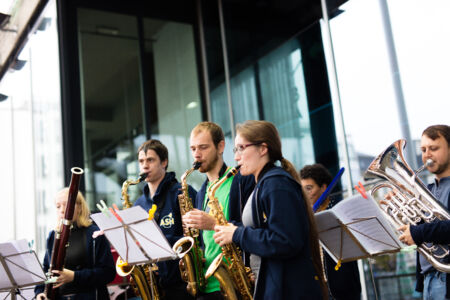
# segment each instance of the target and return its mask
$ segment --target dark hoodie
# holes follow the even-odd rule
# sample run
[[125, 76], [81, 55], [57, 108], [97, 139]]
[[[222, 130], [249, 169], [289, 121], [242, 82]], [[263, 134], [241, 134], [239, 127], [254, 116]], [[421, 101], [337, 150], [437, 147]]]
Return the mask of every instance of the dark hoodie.
[[[99, 236], [95, 239], [92, 238], [92, 234], [100, 229], [96, 225], [91, 225], [84, 229], [86, 240], [85, 246], [86, 250], [85, 257], [87, 259], [84, 266], [78, 270], [74, 270], [74, 280], [70, 284], [74, 290], [83, 291], [75, 294], [74, 300], [92, 300], [96, 299], [103, 300], [109, 299], [109, 297], [106, 285], [114, 279], [115, 275], [115, 264], [111, 252], [109, 243], [103, 235]], [[51, 231], [47, 240], [47, 249], [43, 265], [45, 272], [48, 272], [54, 238], [54, 231]], [[45, 285], [38, 285], [35, 289], [35, 295], [44, 292]]]
[[[137, 199], [134, 205], [135, 206], [139, 205], [147, 211], [152, 207], [153, 203], [155, 203], [159, 209], [162, 202], [164, 202], [162, 207], [159, 212], [159, 216], [155, 216], [155, 220], [159, 225], [168, 242], [173, 246], [176, 241], [183, 237], [183, 233], [178, 196], [181, 192], [181, 184], [176, 180], [174, 172], [167, 172], [164, 178], [159, 185], [152, 199], [147, 183], [143, 189], [143, 195]], [[175, 260], [165, 261], [157, 263], [161, 288], [167, 288], [179, 284], [183, 282], [180, 275], [179, 266], [179, 259]], [[189, 186], [189, 194], [192, 200], [196, 198], [196, 192], [193, 188]]]
[[238, 227], [233, 236], [233, 242], [240, 246], [244, 251], [255, 254], [261, 257], [261, 264], [254, 297], [255, 300], [262, 299], [321, 299], [321, 293], [319, 283], [315, 278], [315, 272], [311, 256], [309, 237], [309, 223], [300, 185], [285, 171], [279, 167], [271, 166], [259, 179], [253, 194], [252, 210], [254, 227]]

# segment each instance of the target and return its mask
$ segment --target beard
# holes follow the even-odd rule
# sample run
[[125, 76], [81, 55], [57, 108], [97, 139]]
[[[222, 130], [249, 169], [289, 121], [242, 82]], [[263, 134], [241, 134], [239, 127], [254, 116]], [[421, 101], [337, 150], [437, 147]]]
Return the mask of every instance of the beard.
[[443, 173], [447, 170], [449, 169], [450, 161], [450, 159], [448, 160], [443, 164], [439, 164], [438, 163], [437, 168], [434, 172], [430, 172], [436, 175], [439, 175]]
[[216, 166], [219, 160], [218, 154], [216, 152], [212, 160], [209, 162], [204, 162], [206, 163], [204, 167], [203, 168], [203, 163], [199, 170], [201, 173], [206, 173], [214, 169]]

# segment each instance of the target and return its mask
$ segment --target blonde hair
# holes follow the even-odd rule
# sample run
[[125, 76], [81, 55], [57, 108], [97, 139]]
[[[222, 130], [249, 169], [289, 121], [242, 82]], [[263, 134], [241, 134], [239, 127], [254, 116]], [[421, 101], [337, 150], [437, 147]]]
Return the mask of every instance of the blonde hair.
[[[76, 205], [79, 205], [79, 209], [76, 211], [78, 212], [77, 216], [74, 215], [75, 222], [78, 227], [87, 227], [91, 225], [92, 224], [92, 220], [90, 218], [90, 210], [85, 199], [83, 195], [79, 190], [77, 196], [76, 201]], [[65, 187], [58, 192], [56, 197], [65, 197], [67, 198], [69, 194], [69, 188]]]
[[[241, 124], [236, 124], [236, 132], [239, 134], [251, 143], [258, 144], [267, 143], [269, 161], [273, 163], [279, 160], [282, 168], [287, 172], [300, 184], [300, 177], [292, 163], [283, 157], [281, 141], [278, 131], [272, 122], [257, 120], [248, 120]], [[328, 292], [323, 273], [323, 268], [320, 255], [320, 247], [318, 238], [318, 234], [311, 206], [307, 202], [305, 198], [303, 197], [304, 204], [307, 211], [308, 219], [310, 224], [309, 229], [309, 235], [310, 247], [313, 263], [316, 273], [320, 280], [320, 284], [323, 298], [327, 299]]]

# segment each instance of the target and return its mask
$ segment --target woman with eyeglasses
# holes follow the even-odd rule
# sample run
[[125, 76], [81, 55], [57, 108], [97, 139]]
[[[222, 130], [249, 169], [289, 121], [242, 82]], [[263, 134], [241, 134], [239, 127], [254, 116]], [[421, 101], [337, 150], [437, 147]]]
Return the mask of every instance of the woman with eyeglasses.
[[[78, 300], [109, 299], [109, 296], [106, 285], [114, 279], [115, 275], [115, 266], [108, 241], [103, 234], [93, 239], [93, 233], [100, 229], [90, 221], [90, 211], [86, 202], [81, 192], [78, 192], [74, 212], [73, 221], [64, 263], [64, 269], [60, 271], [56, 270], [53, 271], [54, 275], [58, 276], [53, 288], [57, 288], [57, 300]], [[67, 202], [69, 192], [69, 188], [64, 188], [57, 193], [55, 201], [57, 216], [57, 224], [59, 224], [59, 220], [64, 218]], [[43, 263], [44, 271], [48, 272], [50, 262], [52, 253], [55, 231], [51, 231], [47, 240], [47, 248]], [[39, 285], [35, 287], [36, 300], [41, 300], [46, 299], [44, 291], [45, 285]]]
[[[323, 277], [317, 233], [311, 209], [303, 199], [300, 183], [300, 179], [293, 165], [283, 157], [281, 149], [281, 141], [277, 130], [272, 123], [265, 121], [257, 121], [251, 120], [237, 125], [234, 151], [236, 160], [240, 166], [241, 175], [255, 175], [256, 185], [243, 210], [242, 218], [243, 226], [237, 226], [230, 224], [226, 226], [215, 226], [214, 240], [221, 246], [233, 242], [237, 244], [243, 251], [250, 253], [250, 265], [256, 277], [256, 285], [253, 299], [326, 299], [328, 293]], [[275, 166], [276, 161], [281, 162], [281, 167]]]

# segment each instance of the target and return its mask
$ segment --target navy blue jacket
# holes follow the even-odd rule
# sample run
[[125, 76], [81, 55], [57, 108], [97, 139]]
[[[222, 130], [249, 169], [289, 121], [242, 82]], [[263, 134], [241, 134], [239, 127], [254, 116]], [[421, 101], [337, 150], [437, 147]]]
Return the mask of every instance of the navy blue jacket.
[[[415, 243], [418, 245], [422, 244], [424, 242], [429, 242], [446, 244], [450, 244], [450, 221], [438, 221], [431, 223], [425, 223], [415, 226], [410, 226], [411, 235]], [[421, 269], [419, 255], [417, 252], [416, 261], [416, 286], [415, 290], [419, 292], [423, 292], [424, 286], [424, 274], [421, 274]], [[446, 298], [450, 298], [450, 275], [448, 272], [446, 275]], [[443, 197], [447, 196], [447, 202], [444, 201], [444, 206], [447, 205], [447, 210], [450, 203], [450, 193], [447, 195], [439, 195]], [[449, 184], [450, 177], [441, 178], [441, 184], [445, 179], [445, 184]], [[435, 186], [435, 183], [428, 185], [428, 189], [432, 191]]]
[[[234, 224], [242, 224], [241, 218], [241, 214], [247, 200], [253, 190], [255, 183], [254, 177], [252, 175], [248, 176], [242, 176], [239, 171], [234, 177], [230, 188], [229, 205], [229, 219], [228, 221]], [[195, 208], [203, 211], [204, 202], [206, 191], [208, 184], [208, 179], [206, 179], [197, 194], [195, 202]], [[227, 168], [225, 162], [219, 174], [219, 178], [224, 174]]]
[[[174, 172], [167, 172], [164, 178], [161, 182], [152, 198], [150, 196], [150, 192], [147, 183], [143, 189], [143, 195], [135, 201], [134, 206], [138, 205], [148, 211], [154, 202], [159, 207], [165, 194], [166, 199], [164, 204], [159, 213], [159, 217], [155, 215], [155, 220], [159, 225], [161, 230], [172, 247], [178, 240], [184, 236], [183, 233], [178, 196], [181, 192], [181, 184], [176, 180]], [[171, 286], [183, 283], [179, 269], [179, 259], [159, 262], [158, 263], [159, 282], [162, 288], [167, 288]], [[195, 200], [196, 192], [193, 188], [189, 186], [189, 194], [191, 198]]]
[[314, 279], [316, 274], [311, 257], [309, 238], [309, 223], [306, 209], [302, 194], [301, 186], [282, 168], [274, 166], [261, 176], [256, 186], [253, 196], [252, 208], [253, 220], [255, 227], [238, 227], [233, 236], [233, 242], [240, 246], [244, 251], [255, 254], [261, 257], [261, 264], [254, 296], [254, 300], [263, 299], [322, 299], [319, 282]]
[[[99, 236], [95, 239], [92, 238], [92, 234], [100, 229], [95, 225], [91, 225], [86, 228], [86, 247], [89, 268], [79, 270], [75, 270], [74, 282], [74, 286], [78, 286], [84, 290], [89, 289], [89, 292], [81, 294], [77, 294], [74, 300], [109, 299], [109, 296], [106, 285], [114, 279], [116, 273], [115, 266], [108, 241], [103, 235]], [[51, 231], [47, 240], [47, 249], [43, 265], [45, 273], [48, 271], [51, 257], [51, 252], [53, 247], [54, 235], [54, 231]], [[43, 292], [45, 287], [44, 285], [38, 285], [35, 289], [35, 293], [36, 295]]]
[[425, 242], [429, 242], [443, 244], [450, 244], [450, 220], [445, 220], [443, 221], [439, 221], [431, 223], [424, 223], [416, 226], [412, 225], [410, 228], [411, 235], [415, 243], [419, 245]]

